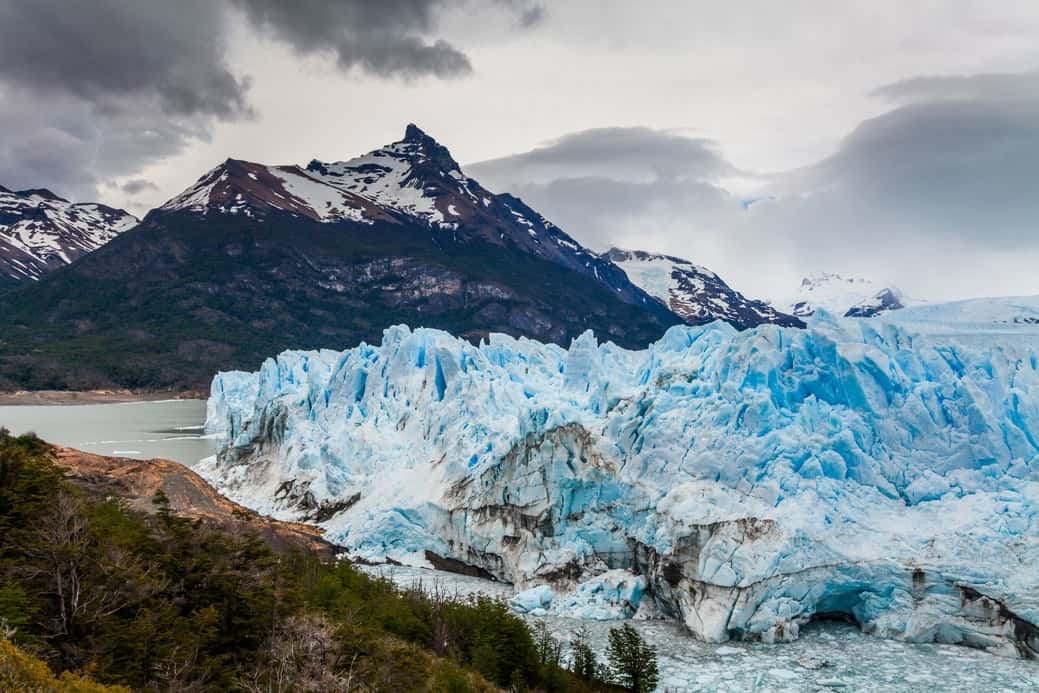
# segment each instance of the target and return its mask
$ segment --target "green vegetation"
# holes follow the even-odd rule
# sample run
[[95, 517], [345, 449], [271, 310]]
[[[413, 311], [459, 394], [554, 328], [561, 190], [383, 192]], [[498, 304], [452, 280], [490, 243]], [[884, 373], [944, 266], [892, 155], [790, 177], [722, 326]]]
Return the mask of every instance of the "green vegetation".
[[[174, 515], [164, 494], [155, 495], [155, 514], [133, 513], [119, 499], [94, 497], [68, 483], [52, 461], [50, 447], [33, 436], [14, 437], [0, 429], [0, 640], [9, 639], [0, 651], [0, 690], [119, 690], [92, 685], [84, 676], [102, 685], [161, 691], [459, 691], [512, 690], [577, 691], [618, 690], [594, 676], [594, 655], [574, 673], [561, 667], [562, 649], [542, 626], [533, 631], [501, 601], [482, 596], [460, 599], [420, 590], [404, 591], [383, 580], [372, 579], [347, 563], [296, 552], [277, 553], [256, 536], [240, 536]], [[33, 657], [47, 663], [50, 672], [40, 668]]]
[[119, 686], [107, 686], [96, 683], [88, 678], [65, 672], [57, 678], [44, 662], [22, 651], [6, 639], [0, 638], [0, 691], [11, 693], [52, 693], [129, 693], [129, 689]]
[[610, 630], [607, 655], [611, 680], [622, 686], [627, 690], [636, 693], [647, 693], [656, 689], [659, 679], [656, 653], [630, 624], [625, 623], [621, 627]]

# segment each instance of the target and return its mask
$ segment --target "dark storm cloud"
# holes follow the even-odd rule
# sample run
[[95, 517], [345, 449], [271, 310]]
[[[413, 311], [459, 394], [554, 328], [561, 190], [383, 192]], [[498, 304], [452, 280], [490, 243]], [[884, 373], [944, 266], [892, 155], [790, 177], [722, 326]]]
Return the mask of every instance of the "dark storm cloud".
[[120, 97], [146, 95], [157, 97], [165, 111], [176, 115], [210, 114], [229, 118], [245, 110], [245, 80], [232, 74], [223, 61], [225, 21], [220, 5], [209, 0], [179, 0], [175, 2], [144, 2], [137, 0], [99, 0], [95, 2], [67, 2], [63, 0], [0, 0], [0, 74], [6, 80], [40, 89], [58, 89], [94, 103], [105, 103]]
[[[450, 6], [461, 6], [463, 0], [302, 0], [294, 3], [281, 0], [98, 0], [89, 3], [58, 0], [0, 0], [0, 121], [5, 136], [0, 143], [0, 184], [25, 187], [48, 186], [63, 194], [81, 198], [93, 198], [101, 181], [132, 174], [146, 165], [180, 151], [193, 139], [206, 139], [215, 120], [249, 118], [248, 77], [234, 72], [225, 54], [234, 7], [267, 32], [302, 52], [333, 51], [341, 68], [361, 70], [382, 77], [456, 76], [472, 70], [468, 58], [458, 48], [434, 37], [439, 15]], [[494, 0], [524, 23], [540, 21], [539, 5], [522, 0]]]
[[443, 77], [469, 73], [472, 68], [468, 57], [457, 48], [443, 40], [430, 40], [426, 37], [435, 29], [437, 16], [451, 0], [381, 0], [377, 2], [362, 0], [300, 0], [290, 3], [279, 0], [231, 0], [256, 26], [292, 45], [299, 53], [333, 52], [340, 67], [346, 69], [357, 67], [376, 75], [413, 77], [430, 74]]
[[104, 0], [88, 3], [70, 3], [59, 0], [0, 0], [0, 118], [6, 135], [0, 143], [0, 179], [24, 186], [47, 186], [62, 194], [82, 199], [96, 196], [99, 180], [129, 173], [149, 162], [180, 151], [190, 137], [205, 137], [211, 118], [231, 119], [248, 115], [246, 78], [232, 74], [224, 60], [225, 14], [218, 4], [202, 0], [184, 0], [174, 3]]
[[[358, 68], [374, 75], [413, 77], [429, 75], [451, 77], [470, 73], [472, 68], [469, 58], [458, 48], [444, 40], [429, 38], [436, 31], [439, 16], [446, 10], [465, 7], [468, 3], [461, 0], [381, 0], [377, 3], [366, 0], [300, 0], [290, 3], [283, 0], [231, 0], [232, 4], [240, 8], [253, 24], [271, 35], [286, 41], [297, 51], [304, 54], [331, 52], [342, 69]], [[516, 15], [521, 26], [533, 26], [544, 18], [544, 6], [525, 0], [495, 0], [496, 4]]]

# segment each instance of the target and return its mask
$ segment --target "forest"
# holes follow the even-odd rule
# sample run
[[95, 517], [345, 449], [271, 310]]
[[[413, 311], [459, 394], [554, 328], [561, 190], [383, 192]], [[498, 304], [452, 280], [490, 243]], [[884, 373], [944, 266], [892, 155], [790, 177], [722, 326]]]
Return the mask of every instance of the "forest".
[[656, 655], [627, 624], [612, 631], [606, 653], [595, 653], [581, 632], [569, 644], [556, 641], [542, 623], [532, 627], [511, 612], [504, 601], [484, 596], [462, 598], [433, 589], [402, 590], [386, 580], [374, 579], [347, 562], [299, 549], [274, 548], [259, 536], [231, 533], [200, 520], [176, 516], [161, 490], [152, 500], [154, 513], [134, 512], [121, 498], [94, 494], [69, 482], [53, 461], [50, 445], [31, 435], [15, 437], [0, 429], [0, 689], [71, 691], [241, 691], [250, 692], [327, 691], [650, 691], [657, 685]]

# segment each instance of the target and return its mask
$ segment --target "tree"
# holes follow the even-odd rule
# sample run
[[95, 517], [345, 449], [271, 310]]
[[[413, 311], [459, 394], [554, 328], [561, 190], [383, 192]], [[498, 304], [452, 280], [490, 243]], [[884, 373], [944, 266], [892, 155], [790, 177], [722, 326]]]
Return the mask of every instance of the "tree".
[[582, 626], [575, 634], [570, 643], [570, 670], [581, 679], [587, 681], [594, 681], [598, 673], [598, 665], [595, 654], [589, 643], [590, 636], [586, 626]]
[[609, 633], [609, 642], [607, 653], [610, 671], [614, 682], [635, 693], [647, 693], [655, 689], [659, 681], [659, 675], [657, 663], [657, 654], [654, 648], [648, 645], [638, 632], [629, 624], [625, 623], [619, 628], [612, 628]]
[[554, 666], [558, 666], [562, 656], [562, 646], [552, 635], [544, 621], [538, 621], [535, 625], [533, 631], [533, 637], [538, 658], [541, 664], [548, 664]]

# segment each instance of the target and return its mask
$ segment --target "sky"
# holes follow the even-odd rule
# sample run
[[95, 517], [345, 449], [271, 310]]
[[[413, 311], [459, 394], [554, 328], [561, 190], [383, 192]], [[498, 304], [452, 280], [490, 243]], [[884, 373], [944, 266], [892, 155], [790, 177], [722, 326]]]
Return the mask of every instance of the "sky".
[[0, 185], [10, 188], [47, 187], [71, 199], [102, 201], [141, 214], [173, 196], [226, 157], [278, 164], [347, 159], [398, 139], [413, 121], [451, 150], [466, 171], [492, 190], [514, 192], [590, 248], [618, 245], [679, 255], [711, 268], [747, 295], [779, 300], [794, 293], [802, 276], [823, 270], [893, 283], [914, 297], [928, 300], [1039, 293], [1039, 33], [1039, 3], [945, 0], [654, 2], [571, 0], [180, 0], [174, 4], [157, 0], [0, 0]]

